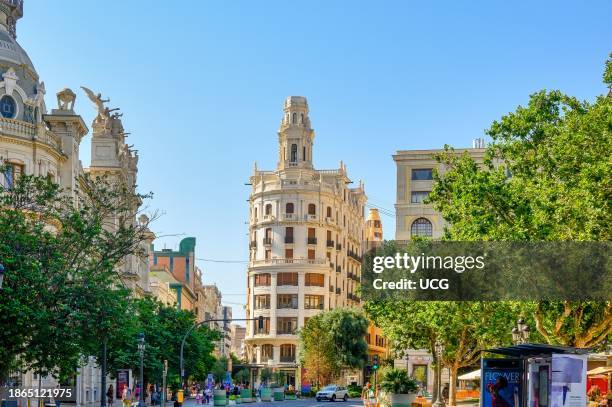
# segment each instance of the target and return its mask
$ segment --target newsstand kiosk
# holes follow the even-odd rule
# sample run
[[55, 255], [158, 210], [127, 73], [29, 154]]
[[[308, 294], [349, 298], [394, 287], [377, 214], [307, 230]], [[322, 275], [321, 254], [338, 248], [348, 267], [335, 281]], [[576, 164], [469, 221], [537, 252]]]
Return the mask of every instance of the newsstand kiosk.
[[586, 385], [587, 359], [588, 349], [538, 344], [522, 344], [513, 346], [491, 349], [486, 352], [502, 356], [498, 358], [481, 358], [481, 390], [480, 403], [481, 407], [583, 407], [587, 406]]

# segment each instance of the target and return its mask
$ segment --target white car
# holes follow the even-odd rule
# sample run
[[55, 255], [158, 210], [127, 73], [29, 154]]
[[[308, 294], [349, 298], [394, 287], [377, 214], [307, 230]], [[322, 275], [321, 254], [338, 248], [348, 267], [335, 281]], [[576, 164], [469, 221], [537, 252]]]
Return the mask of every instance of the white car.
[[323, 388], [316, 393], [316, 398], [317, 402], [324, 400], [328, 400], [334, 402], [338, 400], [347, 401], [348, 399], [348, 393], [347, 388], [335, 385], [328, 385]]

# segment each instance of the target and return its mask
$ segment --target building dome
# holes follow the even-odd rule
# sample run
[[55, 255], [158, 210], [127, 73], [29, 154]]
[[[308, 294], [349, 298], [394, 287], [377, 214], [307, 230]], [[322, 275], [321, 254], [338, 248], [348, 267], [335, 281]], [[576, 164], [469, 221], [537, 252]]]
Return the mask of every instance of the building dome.
[[34, 66], [28, 55], [12, 36], [0, 25], [0, 64], [8, 64], [13, 65], [16, 67], [14, 68], [26, 66], [33, 74], [37, 76]]

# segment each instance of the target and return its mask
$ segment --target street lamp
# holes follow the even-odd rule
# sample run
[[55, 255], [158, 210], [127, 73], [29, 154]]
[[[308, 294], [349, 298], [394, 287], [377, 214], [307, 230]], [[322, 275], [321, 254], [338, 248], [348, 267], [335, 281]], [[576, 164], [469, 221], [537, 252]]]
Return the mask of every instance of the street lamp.
[[517, 326], [512, 329], [512, 340], [515, 345], [527, 343], [530, 333], [529, 328], [522, 317], [517, 322]]
[[434, 347], [435, 353], [437, 357], [437, 361], [436, 365], [437, 371], [436, 376], [437, 374], [437, 395], [436, 400], [432, 407], [444, 407], [445, 405], [442, 399], [441, 390], [441, 372], [442, 356], [444, 349], [443, 345], [440, 341], [436, 341]]
[[138, 333], [138, 348], [140, 356], [140, 382], [139, 403], [139, 407], [145, 407], [144, 396], [144, 360], [145, 341], [145, 337], [144, 333]]
[[213, 322], [221, 322], [228, 323], [232, 321], [258, 321], [258, 329], [262, 330], [264, 326], [264, 316], [260, 316], [256, 318], [236, 319], [207, 319], [203, 321], [198, 322], [191, 326], [184, 335], [181, 342], [180, 353], [180, 357], [179, 362], [181, 382], [181, 387], [185, 387], [184, 375], [185, 377], [184, 363], [183, 365], [184, 346], [186, 341], [188, 337], [194, 329], [208, 323]]
[[4, 266], [0, 263], [0, 289], [1, 291], [4, 277], [4, 270], [5, 270]]

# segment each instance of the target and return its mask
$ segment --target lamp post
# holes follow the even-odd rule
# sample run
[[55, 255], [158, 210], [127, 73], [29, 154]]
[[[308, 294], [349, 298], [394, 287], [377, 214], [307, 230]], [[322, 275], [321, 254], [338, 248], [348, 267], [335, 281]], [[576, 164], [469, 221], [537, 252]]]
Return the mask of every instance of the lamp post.
[[233, 321], [258, 321], [258, 328], [261, 330], [264, 326], [264, 316], [260, 316], [256, 318], [238, 319], [209, 319], [199, 322], [195, 323], [192, 327], [188, 329], [183, 338], [181, 342], [180, 353], [180, 368], [181, 386], [183, 389], [185, 385], [184, 378], [185, 374], [183, 361], [184, 347], [186, 340], [191, 333], [194, 329], [207, 323], [214, 322], [223, 322], [225, 323]]
[[444, 349], [443, 345], [440, 341], [436, 341], [434, 347], [435, 352], [437, 359], [436, 367], [437, 369], [436, 375], [437, 381], [437, 395], [436, 400], [432, 407], [444, 407], [445, 405], [442, 399], [441, 390], [441, 372], [442, 356]]
[[514, 344], [517, 345], [527, 343], [530, 333], [529, 327], [528, 327], [523, 318], [519, 318], [517, 322], [517, 326], [512, 329], [512, 339]]
[[144, 333], [139, 333], [138, 338], [138, 348], [140, 356], [140, 382], [139, 403], [139, 407], [145, 407], [144, 396], [144, 359], [145, 341], [145, 337]]
[[0, 262], [0, 289], [1, 291], [4, 277], [4, 273], [5, 269], [3, 265]]

